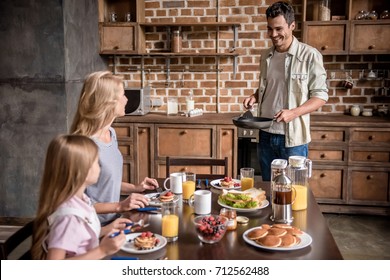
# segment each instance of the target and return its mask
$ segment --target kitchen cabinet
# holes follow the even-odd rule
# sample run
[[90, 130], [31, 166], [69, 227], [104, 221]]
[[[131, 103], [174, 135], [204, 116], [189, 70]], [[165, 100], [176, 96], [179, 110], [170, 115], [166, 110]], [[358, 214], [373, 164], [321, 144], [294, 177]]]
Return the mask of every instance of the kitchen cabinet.
[[[135, 54], [144, 51], [144, 37], [138, 22], [142, 22], [145, 20], [144, 1], [142, 0], [98, 0], [99, 22], [100, 44], [100, 54]], [[126, 13], [130, 13], [130, 21], [127, 20]], [[115, 13], [116, 20], [112, 21], [112, 14]]]
[[390, 20], [386, 19], [368, 20], [354, 20], [357, 13], [362, 10], [369, 12], [375, 10], [379, 15], [383, 10], [389, 10], [388, 1], [384, 0], [375, 1], [367, 0], [353, 0], [331, 1], [330, 9], [332, 18], [328, 21], [318, 21], [319, 0], [303, 0], [303, 36], [302, 41], [316, 48], [324, 55], [351, 54], [385, 54], [390, 52], [390, 46], [387, 41], [390, 35]]
[[[161, 114], [148, 114], [144, 116], [126, 116], [118, 119], [112, 124], [118, 135], [119, 147], [124, 157], [123, 180], [134, 183], [138, 183], [146, 177], [165, 178], [166, 174], [165, 160], [167, 156], [178, 157], [219, 158], [228, 157], [229, 165], [229, 176], [236, 177], [237, 161], [237, 129], [232, 123], [231, 118], [232, 114], [223, 114], [216, 117], [216, 114], [209, 114], [193, 118], [188, 118], [181, 116], [174, 117]], [[173, 171], [191, 171], [205, 174], [218, 171], [206, 166], [197, 166], [193, 167], [189, 170], [184, 166], [174, 166]]]
[[371, 118], [344, 116], [328, 121], [333, 118], [325, 118], [325, 122], [320, 121], [312, 123], [312, 141], [309, 146], [309, 157], [313, 162], [313, 171], [309, 184], [323, 212], [371, 214], [390, 215], [390, 123], [384, 119], [376, 118], [377, 123]]

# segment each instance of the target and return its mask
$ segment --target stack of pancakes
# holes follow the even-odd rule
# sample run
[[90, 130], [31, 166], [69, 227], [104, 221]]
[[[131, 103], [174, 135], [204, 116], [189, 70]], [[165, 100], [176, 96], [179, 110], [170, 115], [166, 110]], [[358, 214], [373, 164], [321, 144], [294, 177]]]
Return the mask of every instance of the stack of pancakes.
[[140, 250], [147, 250], [152, 249], [157, 245], [158, 241], [158, 240], [153, 233], [149, 232], [143, 232], [142, 234], [135, 238], [134, 243], [135, 247]]
[[276, 247], [282, 247], [287, 248], [299, 244], [301, 240], [299, 236], [304, 233], [298, 228], [287, 224], [276, 224], [272, 225], [264, 224], [260, 228], [256, 228], [251, 231], [247, 234], [247, 238], [253, 240], [260, 245], [273, 248]]
[[174, 194], [171, 192], [167, 192], [162, 194], [161, 194], [159, 198], [161, 202], [168, 202], [173, 201], [174, 197]]

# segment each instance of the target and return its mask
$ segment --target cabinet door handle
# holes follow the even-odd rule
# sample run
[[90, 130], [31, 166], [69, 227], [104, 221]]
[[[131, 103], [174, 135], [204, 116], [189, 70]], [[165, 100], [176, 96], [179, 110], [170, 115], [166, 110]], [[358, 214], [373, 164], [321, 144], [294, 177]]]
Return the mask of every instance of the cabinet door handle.
[[230, 135], [230, 131], [224, 131], [223, 134], [225, 136]]
[[375, 45], [371, 45], [367, 48], [371, 50], [375, 49]]
[[367, 180], [371, 180], [375, 177], [373, 175], [369, 175], [365, 178], [367, 178]]
[[322, 45], [321, 50], [327, 50], [328, 48], [328, 46], [326, 45], [324, 46], [323, 47]]
[[324, 134], [320, 137], [323, 139], [324, 139], [328, 138], [328, 134]]
[[321, 173], [320, 176], [322, 178], [326, 177], [327, 176], [326, 173]]
[[146, 133], [146, 129], [144, 128], [139, 131], [140, 133], [141, 134]]
[[179, 171], [183, 172], [187, 172], [188, 168], [187, 170], [187, 167], [184, 167]]
[[375, 135], [370, 135], [368, 138], [368, 140], [374, 140], [375, 139]]
[[372, 156], [371, 154], [367, 156], [368, 161], [369, 160], [374, 159], [373, 154]]
[[322, 159], [326, 158], [326, 153], [325, 155], [324, 153], [320, 155], [321, 160]]
[[113, 50], [118, 50], [119, 48], [119, 46], [115, 46], [114, 45]]
[[188, 132], [187, 130], [183, 130], [181, 133], [181, 135], [185, 135], [189, 133]]

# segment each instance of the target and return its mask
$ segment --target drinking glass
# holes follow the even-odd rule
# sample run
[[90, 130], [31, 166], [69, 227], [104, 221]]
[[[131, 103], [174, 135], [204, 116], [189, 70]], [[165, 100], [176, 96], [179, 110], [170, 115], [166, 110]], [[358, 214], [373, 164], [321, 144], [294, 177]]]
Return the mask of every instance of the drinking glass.
[[195, 173], [187, 172], [185, 173], [183, 173], [183, 179], [182, 190], [183, 202], [189, 203], [188, 202], [189, 200], [192, 195], [194, 194], [195, 190], [196, 175]]
[[244, 191], [246, 190], [254, 187], [254, 168], [250, 168], [246, 167], [240, 169], [241, 181], [241, 190]]
[[178, 239], [179, 223], [178, 206], [176, 202], [166, 202], [162, 203], [161, 209], [162, 213], [162, 235], [166, 238], [168, 242], [176, 241]]

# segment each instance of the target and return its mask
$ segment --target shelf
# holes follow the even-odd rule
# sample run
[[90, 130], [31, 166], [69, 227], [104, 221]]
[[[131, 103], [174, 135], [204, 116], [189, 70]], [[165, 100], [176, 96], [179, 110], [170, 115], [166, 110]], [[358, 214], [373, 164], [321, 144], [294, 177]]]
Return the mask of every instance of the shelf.
[[140, 23], [140, 26], [151, 27], [165, 27], [169, 26], [170, 27], [189, 26], [195, 26], [214, 27], [231, 27], [229, 26], [237, 27], [241, 25], [239, 22], [186, 22], [180, 23], [174, 22], [176, 23], [168, 22], [161, 22], [157, 23]]
[[152, 57], [156, 56], [167, 57], [187, 57], [189, 56], [196, 57], [235, 57], [239, 55], [239, 54], [234, 52], [232, 53], [209, 53], [201, 52], [203, 53], [187, 52], [174, 53], [156, 52], [150, 52], [148, 53], [142, 53], [137, 55], [144, 56], [148, 57], [146, 56]]

